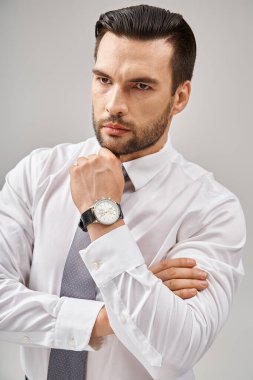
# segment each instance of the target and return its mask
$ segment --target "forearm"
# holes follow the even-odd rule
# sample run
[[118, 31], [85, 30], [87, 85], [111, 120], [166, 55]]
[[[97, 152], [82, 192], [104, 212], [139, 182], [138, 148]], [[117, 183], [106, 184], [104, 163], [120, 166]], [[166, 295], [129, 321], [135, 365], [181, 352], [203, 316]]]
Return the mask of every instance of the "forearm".
[[1, 278], [0, 283], [0, 339], [19, 344], [30, 346], [34, 346], [51, 348], [52, 347], [64, 349], [89, 350], [89, 342], [92, 329], [98, 313], [103, 305], [102, 302], [61, 297], [43, 292], [39, 292], [31, 290], [15, 280]]
[[[106, 308], [111, 326], [114, 332], [121, 341], [150, 372], [169, 373], [182, 373], [193, 366], [197, 360], [201, 357], [213, 340], [226, 319], [230, 308], [234, 277], [240, 276], [232, 266], [229, 271], [225, 263], [210, 260], [213, 252], [202, 244], [198, 247], [196, 242], [194, 249], [182, 246], [182, 251], [186, 253], [186, 257], [194, 257], [209, 274], [210, 285], [208, 289], [190, 301], [183, 301], [167, 288], [151, 273], [140, 258], [137, 246], [134, 242], [130, 243], [131, 237], [126, 231], [127, 227], [123, 227], [95, 241], [82, 255], [83, 259], [100, 289]], [[99, 268], [93, 269], [92, 261], [100, 262]], [[224, 277], [225, 269], [228, 277]], [[113, 239], [118, 239], [117, 243]]]

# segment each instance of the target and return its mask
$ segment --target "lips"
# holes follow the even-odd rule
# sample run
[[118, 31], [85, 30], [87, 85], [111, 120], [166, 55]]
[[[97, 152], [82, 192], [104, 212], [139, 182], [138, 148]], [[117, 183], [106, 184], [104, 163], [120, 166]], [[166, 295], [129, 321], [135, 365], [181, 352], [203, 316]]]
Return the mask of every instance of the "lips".
[[103, 130], [109, 135], [114, 136], [121, 136], [129, 132], [130, 130], [123, 126], [119, 124], [109, 123], [102, 126]]

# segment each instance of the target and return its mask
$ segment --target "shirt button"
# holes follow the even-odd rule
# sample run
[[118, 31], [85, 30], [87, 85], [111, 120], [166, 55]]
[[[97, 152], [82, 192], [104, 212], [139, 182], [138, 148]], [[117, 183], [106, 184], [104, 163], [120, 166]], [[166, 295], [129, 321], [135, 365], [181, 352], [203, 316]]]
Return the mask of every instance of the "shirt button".
[[72, 337], [69, 341], [69, 347], [71, 348], [75, 348], [76, 346], [74, 337]]
[[92, 269], [96, 271], [99, 269], [101, 264], [98, 262], [93, 262], [92, 265]]
[[30, 337], [28, 336], [24, 336], [23, 339], [24, 344], [25, 343], [29, 343], [30, 341]]
[[128, 314], [126, 310], [124, 310], [120, 315], [120, 319], [123, 324], [125, 324], [127, 320]]

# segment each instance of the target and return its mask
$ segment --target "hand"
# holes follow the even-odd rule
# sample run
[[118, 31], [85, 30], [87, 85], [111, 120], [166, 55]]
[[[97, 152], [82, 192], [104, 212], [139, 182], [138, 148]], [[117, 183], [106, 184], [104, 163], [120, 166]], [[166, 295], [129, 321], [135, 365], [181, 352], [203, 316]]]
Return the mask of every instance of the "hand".
[[97, 316], [97, 318], [93, 327], [92, 333], [91, 334], [91, 338], [89, 343], [91, 346], [93, 342], [96, 342], [96, 338], [97, 338], [112, 334], [114, 333], [110, 325], [108, 315], [105, 306], [103, 306], [100, 310]]
[[103, 341], [104, 340], [102, 336], [94, 337], [96, 336], [91, 336], [89, 343], [90, 346], [96, 351], [100, 349], [102, 347]]
[[195, 267], [196, 265], [196, 261], [192, 259], [184, 258], [178, 258], [176, 259], [167, 259], [162, 261], [158, 264], [151, 267], [149, 269], [155, 276], [162, 280], [164, 284], [178, 296], [183, 299], [187, 299], [192, 297], [196, 295], [198, 291], [204, 290], [208, 285], [206, 280], [207, 278], [207, 273]]
[[105, 148], [101, 148], [98, 154], [94, 154], [86, 157], [79, 157], [76, 164], [70, 167], [70, 184], [72, 197], [75, 204], [81, 214], [94, 204], [96, 200], [103, 198], [110, 198], [118, 203], [120, 203], [124, 187], [124, 178], [122, 172], [121, 160], [115, 156], [111, 151]]

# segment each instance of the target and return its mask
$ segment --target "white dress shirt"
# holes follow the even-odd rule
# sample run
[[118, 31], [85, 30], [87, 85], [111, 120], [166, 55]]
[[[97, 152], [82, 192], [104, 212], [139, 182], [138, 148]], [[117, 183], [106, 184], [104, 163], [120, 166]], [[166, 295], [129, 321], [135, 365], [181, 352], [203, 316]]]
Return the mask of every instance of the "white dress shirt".
[[[192, 368], [210, 346], [226, 320], [236, 291], [243, 274], [241, 261], [242, 249], [245, 243], [245, 223], [239, 201], [232, 193], [214, 180], [213, 175], [197, 165], [187, 161], [175, 150], [169, 142], [157, 153], [124, 163], [134, 188], [124, 192], [121, 204], [123, 209], [125, 225], [118, 228], [94, 241], [85, 249], [79, 252], [96, 283], [98, 291], [96, 300], [83, 300], [59, 296], [64, 265], [76, 230], [80, 215], [71, 198], [69, 183], [69, 168], [79, 157], [98, 152], [99, 147], [95, 137], [78, 144], [62, 144], [52, 148], [38, 149], [22, 160], [6, 177], [6, 182], [0, 195], [0, 336], [2, 340], [21, 344], [22, 366], [29, 380], [46, 380], [50, 347], [78, 350], [88, 350], [87, 380], [128, 380], [132, 379], [189, 380], [194, 379]], [[180, 299], [149, 271], [148, 267], [166, 258], [189, 257], [197, 260], [197, 266], [208, 272], [208, 288], [189, 300]], [[95, 351], [88, 345], [92, 329], [98, 313], [105, 303], [114, 335], [106, 337], [100, 350]]]

